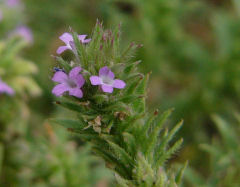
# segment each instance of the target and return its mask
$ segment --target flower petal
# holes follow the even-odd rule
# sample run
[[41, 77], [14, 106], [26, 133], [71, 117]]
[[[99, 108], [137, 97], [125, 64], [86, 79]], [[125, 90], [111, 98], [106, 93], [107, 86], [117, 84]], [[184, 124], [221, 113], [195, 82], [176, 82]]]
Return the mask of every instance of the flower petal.
[[80, 74], [77, 75], [77, 76], [73, 78], [74, 82], [76, 83], [79, 88], [80, 88], [84, 85], [85, 81], [84, 77]]
[[99, 70], [99, 76], [101, 77], [102, 76], [106, 76], [111, 78], [114, 79], [114, 73], [106, 66], [105, 66]]
[[0, 23], [2, 21], [3, 17], [2, 11], [0, 9]]
[[66, 50], [71, 49], [67, 46], [60, 46], [57, 50], [57, 54], [61, 54], [62, 53]]
[[101, 85], [102, 84], [101, 79], [97, 76], [91, 76], [90, 79], [92, 85]]
[[67, 45], [70, 41], [73, 41], [73, 38], [71, 34], [66, 32], [67, 33], [62, 34], [59, 38], [61, 40]]
[[20, 26], [15, 29], [12, 33], [12, 35], [20, 36], [21, 37], [26, 41], [30, 43], [34, 42], [33, 41], [33, 38], [32, 31], [27, 27], [23, 25], [24, 26]]
[[99, 71], [99, 76], [107, 76], [108, 75], [109, 69], [107, 66], [102, 67]]
[[79, 40], [83, 43], [88, 43], [92, 40], [90, 39], [84, 39], [88, 36], [86, 35], [78, 35]]
[[19, 0], [7, 0], [6, 2], [7, 6], [11, 7], [15, 7], [19, 5], [20, 4]]
[[69, 90], [69, 95], [76, 96], [74, 97], [82, 98], [83, 97], [83, 93], [81, 89], [79, 88], [74, 88]]
[[114, 82], [113, 86], [114, 88], [123, 89], [126, 85], [127, 84], [123, 81], [118, 79], [115, 79]]
[[92, 40], [91, 39], [87, 39], [82, 42], [84, 43], [88, 43]]
[[114, 79], [115, 76], [114, 73], [110, 70], [109, 69], [108, 76], [109, 77], [112, 79]]
[[80, 71], [81, 71], [81, 67], [77, 66], [78, 67], [74, 67], [69, 73], [69, 77], [72, 79], [73, 79], [78, 76]]
[[78, 35], [78, 39], [81, 41], [85, 41], [83, 40], [85, 39], [87, 35]]
[[111, 93], [113, 92], [113, 87], [108, 85], [102, 85], [101, 87], [104, 92]]
[[72, 51], [76, 53], [77, 51], [75, 44], [73, 41], [70, 41], [69, 44], [69, 49], [73, 50]]
[[8, 93], [6, 94], [13, 95], [15, 93], [14, 90], [5, 83], [0, 81], [0, 93]]
[[53, 88], [52, 93], [58, 97], [62, 95], [63, 95], [63, 93], [69, 90], [69, 87], [65, 84], [59, 84], [57, 85]]
[[55, 73], [52, 79], [52, 81], [60, 83], [64, 83], [68, 78], [67, 74], [61, 71], [59, 71]]

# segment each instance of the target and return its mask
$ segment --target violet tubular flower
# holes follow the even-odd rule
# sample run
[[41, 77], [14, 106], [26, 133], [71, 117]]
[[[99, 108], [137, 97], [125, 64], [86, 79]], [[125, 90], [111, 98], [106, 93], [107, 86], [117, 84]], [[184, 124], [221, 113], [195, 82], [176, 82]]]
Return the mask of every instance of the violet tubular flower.
[[[65, 33], [58, 38], [63, 41], [66, 45], [64, 46], [60, 46], [57, 50], [57, 54], [61, 54], [62, 53], [66, 50], [72, 50], [73, 52], [74, 48], [74, 41], [73, 36], [69, 33]], [[78, 35], [79, 40], [83, 43], [88, 43], [92, 40], [90, 39], [85, 39], [87, 35]]]
[[0, 23], [2, 21], [3, 17], [2, 11], [0, 9]]
[[66, 92], [70, 93], [68, 94], [78, 98], [82, 98], [83, 97], [83, 93], [81, 89], [82, 86], [84, 85], [85, 81], [83, 77], [80, 73], [81, 69], [80, 67], [74, 67], [69, 73], [69, 75], [62, 71], [57, 71], [54, 75], [52, 79], [55, 83], [56, 82], [60, 83], [53, 88], [52, 93], [58, 97], [63, 95]]
[[5, 83], [0, 79], [0, 94], [5, 93], [9, 95], [14, 95], [14, 93], [15, 93], [13, 89]]
[[32, 31], [27, 27], [23, 25], [24, 26], [20, 26], [15, 29], [11, 34], [11, 35], [18, 36], [22, 37], [25, 41], [31, 44], [32, 42], [33, 44], [33, 38]]
[[20, 0], [7, 0], [6, 3], [8, 7], [15, 7], [19, 5], [20, 4]]
[[106, 66], [104, 67], [102, 67], [99, 71], [99, 76], [91, 76], [90, 79], [92, 85], [100, 85], [102, 90], [107, 93], [111, 93], [113, 92], [113, 88], [123, 89], [126, 85], [124, 81], [118, 79], [114, 79], [115, 76], [113, 72]]

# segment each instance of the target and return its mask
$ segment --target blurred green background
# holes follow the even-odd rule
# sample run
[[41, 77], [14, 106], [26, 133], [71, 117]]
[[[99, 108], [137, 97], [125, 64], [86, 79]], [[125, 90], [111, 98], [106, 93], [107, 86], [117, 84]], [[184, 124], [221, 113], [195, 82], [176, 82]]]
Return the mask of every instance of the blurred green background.
[[[158, 108], [162, 111], [169, 108], [175, 108], [174, 114], [171, 119], [175, 122], [184, 119], [184, 125], [178, 135], [184, 138], [184, 146], [175, 158], [169, 162], [181, 163], [188, 159], [191, 167], [186, 173], [185, 186], [201, 186], [199, 177], [203, 178], [205, 186], [240, 186], [240, 173], [236, 172], [232, 178], [228, 179], [226, 183], [218, 183], [227, 171], [226, 167], [236, 167], [232, 170], [239, 171], [240, 164], [236, 165], [233, 157], [227, 166], [221, 167], [212, 167], [210, 155], [203, 150], [200, 145], [209, 144], [213, 141], [223, 141], [216, 125], [211, 116], [217, 114], [227, 120], [232, 121], [240, 106], [240, 0], [234, 0], [125, 0], [43, 0], [39, 1], [33, 0], [26, 0], [21, 2], [24, 9], [21, 15], [23, 22], [33, 31], [34, 43], [20, 52], [25, 58], [35, 63], [39, 70], [33, 77], [42, 90], [42, 95], [28, 100], [31, 112], [29, 129], [40, 136], [43, 132], [45, 120], [54, 116], [61, 115], [61, 111], [57, 110], [53, 103], [54, 98], [51, 92], [53, 85], [50, 79], [53, 71], [54, 61], [51, 55], [56, 55], [56, 50], [61, 43], [58, 37], [64, 32], [68, 31], [69, 27], [81, 34], [86, 34], [90, 36], [97, 19], [104, 22], [105, 28], [112, 28], [121, 23], [123, 44], [133, 41], [144, 46], [137, 52], [136, 60], [141, 59], [141, 71], [145, 73], [152, 72], [149, 88], [148, 102], [150, 111]], [[217, 170], [224, 170], [217, 177], [212, 175]], [[226, 156], [224, 150], [221, 158]], [[236, 149], [240, 150], [239, 143]], [[189, 180], [194, 178], [195, 181]], [[230, 151], [230, 155], [234, 154]]]

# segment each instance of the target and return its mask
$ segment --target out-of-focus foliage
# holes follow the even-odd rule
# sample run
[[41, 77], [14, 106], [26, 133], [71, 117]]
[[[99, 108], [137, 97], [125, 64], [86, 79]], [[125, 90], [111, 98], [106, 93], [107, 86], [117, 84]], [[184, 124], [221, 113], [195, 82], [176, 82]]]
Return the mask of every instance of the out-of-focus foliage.
[[1, 36], [5, 36], [5, 37], [18, 26], [20, 25], [24, 25], [25, 23], [24, 9], [24, 5], [21, 3], [20, 2], [13, 6], [9, 6], [8, 4], [9, 0], [0, 0], [1, 22], [0, 20], [0, 32]]
[[220, 134], [220, 137], [214, 137], [211, 145], [207, 144], [201, 144], [201, 148], [209, 153], [210, 157], [210, 170], [207, 174], [206, 179], [200, 175], [195, 171], [191, 169], [187, 169], [186, 178], [189, 183], [194, 186], [206, 186], [213, 187], [211, 186], [234, 187], [238, 187], [240, 183], [240, 148], [239, 150], [240, 140], [239, 136], [240, 128], [240, 115], [236, 113], [237, 122], [234, 122], [234, 124], [229, 123], [217, 115], [213, 115], [212, 118], [215, 123], [218, 130]]
[[[37, 96], [41, 93], [40, 89], [33, 79], [31, 74], [36, 73], [37, 68], [34, 64], [18, 56], [20, 50], [21, 50], [25, 42], [20, 39], [16, 38], [12, 38], [12, 39], [0, 41], [0, 76], [3, 81], [13, 88], [15, 94], [11, 96], [8, 96], [4, 94], [0, 94], [0, 100], [1, 104], [0, 109], [0, 130], [1, 128], [0, 136], [0, 140], [2, 155], [1, 157], [2, 159], [0, 181], [1, 185], [5, 186], [13, 184], [18, 184], [16, 179], [20, 169], [23, 166], [21, 162], [21, 153], [25, 153], [20, 142], [25, 141], [27, 130], [27, 123], [29, 116], [30, 111], [26, 104], [29, 96]], [[28, 161], [26, 159], [24, 163]]]
[[[79, 147], [75, 142], [67, 140], [70, 138], [64, 133], [63, 129], [59, 130], [53, 130], [51, 126], [47, 122], [44, 125], [44, 130], [41, 135], [34, 139], [34, 143], [26, 142], [20, 142], [20, 144], [24, 150], [24, 152], [21, 152], [20, 158], [24, 158], [21, 163], [23, 167], [21, 169], [18, 174], [18, 180], [14, 183], [18, 186], [59, 186], [80, 187], [78, 186], [90, 187], [102, 184], [109, 185], [109, 181], [111, 178], [111, 173], [103, 168], [104, 166], [100, 163], [98, 159], [90, 155], [90, 151], [89, 146], [85, 146]], [[17, 159], [20, 155], [16, 155]]]
[[[24, 47], [26, 43], [20, 38], [12, 38], [8, 40], [0, 40], [0, 75], [1, 79], [11, 86], [16, 93], [16, 97], [9, 98], [9, 97], [5, 98], [5, 96], [1, 94], [1, 110], [0, 108], [1, 116], [1, 122], [12, 122], [8, 119], [14, 119], [18, 120], [17, 111], [13, 112], [15, 107], [21, 114], [28, 113], [24, 109], [25, 102], [27, 98], [27, 95], [36, 96], [40, 95], [41, 91], [40, 89], [33, 79], [32, 75], [37, 72], [37, 67], [33, 63], [22, 58], [18, 55], [19, 51]], [[19, 110], [22, 106], [24, 110]]]
[[[18, 27], [23, 25], [23, 10], [24, 4], [18, 4], [18, 6], [11, 7], [7, 5], [7, 1], [0, 1], [0, 9], [2, 17], [0, 24], [0, 32], [1, 36], [0, 45], [0, 79], [14, 90], [14, 94], [10, 96], [4, 93], [0, 92], [0, 186], [20, 186], [24, 187], [29, 186], [68, 186], [73, 187], [84, 186], [89, 187], [98, 185], [107, 186], [111, 178], [111, 174], [108, 172], [97, 158], [90, 156], [89, 146], [80, 146], [69, 140], [69, 137], [57, 130], [56, 134], [48, 124], [43, 126], [42, 117], [46, 118], [40, 114], [35, 113], [29, 105], [32, 99], [39, 100], [42, 92], [32, 75], [38, 74], [38, 69], [35, 64], [23, 57], [22, 52], [33, 43], [27, 39], [31, 38], [31, 31], [25, 27]], [[54, 115], [59, 115], [57, 111]]]
[[[0, 1], [0, 9], [2, 14], [2, 18], [0, 24], [1, 31], [0, 50], [0, 78], [14, 90], [14, 95], [8, 96], [3, 93], [0, 94], [0, 136], [1, 154], [0, 185], [3, 186], [13, 185], [17, 184], [17, 176], [20, 170], [23, 166], [21, 162], [21, 153], [25, 153], [22, 149], [21, 142], [25, 141], [25, 137], [27, 130], [27, 123], [30, 111], [26, 104], [29, 97], [38, 96], [42, 93], [40, 89], [32, 77], [33, 74], [37, 72], [37, 67], [31, 62], [21, 57], [20, 52], [27, 44], [25, 40], [17, 35], [10, 35], [11, 30], [8, 29], [14, 29], [14, 28], [21, 17], [17, 17], [18, 11], [16, 11], [16, 15], [14, 17], [14, 10], [11, 8], [6, 6], [5, 2]], [[24, 165], [27, 161], [25, 159]]]
[[[208, 135], [203, 131], [207, 131], [209, 120], [209, 113], [214, 112], [226, 112], [234, 106], [238, 106], [239, 94], [240, 89], [239, 82], [240, 57], [239, 48], [240, 39], [239, 28], [239, 3], [232, 1], [215, 6], [205, 1], [183, 0], [178, 0], [168, 1], [164, 0], [142, 1], [133, 1], [113, 1], [116, 3], [109, 3], [107, 9], [106, 18], [112, 23], [116, 23], [123, 19], [126, 31], [127, 29], [127, 37], [135, 38], [135, 40], [140, 41], [144, 44], [144, 48], [140, 54], [143, 60], [142, 64], [145, 69], [152, 70], [155, 76], [152, 81], [153, 88], [149, 90], [151, 97], [148, 99], [155, 105], [159, 105], [163, 108], [171, 106], [175, 108], [176, 118], [183, 117], [187, 123], [183, 129], [183, 133], [192, 135], [186, 138], [190, 140], [202, 141], [206, 139]], [[154, 88], [158, 86], [159, 90]], [[224, 5], [227, 7], [223, 10]]]

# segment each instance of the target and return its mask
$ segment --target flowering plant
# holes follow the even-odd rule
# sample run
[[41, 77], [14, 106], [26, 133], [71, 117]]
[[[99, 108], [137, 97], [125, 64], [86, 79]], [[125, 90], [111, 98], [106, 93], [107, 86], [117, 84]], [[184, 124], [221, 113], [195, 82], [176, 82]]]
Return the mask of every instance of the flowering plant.
[[[182, 122], [176, 125], [170, 132], [163, 130], [163, 126], [171, 112], [171, 110], [165, 112], [159, 116], [158, 111], [152, 112], [146, 111], [146, 90], [149, 74], [143, 75], [137, 71], [137, 66], [140, 61], [132, 61], [135, 50], [142, 46], [131, 43], [126, 49], [122, 49], [120, 45], [120, 30], [117, 26], [114, 31], [104, 30], [102, 24], [97, 22], [91, 41], [85, 43], [80, 40], [78, 34], [72, 32], [71, 49], [76, 57], [70, 62], [60, 57], [55, 57], [60, 68], [54, 75], [52, 80], [61, 84], [54, 87], [52, 92], [57, 96], [65, 95], [55, 103], [76, 113], [76, 119], [54, 119], [53, 121], [62, 125], [71, 132], [77, 135], [84, 140], [92, 143], [92, 147], [94, 152], [105, 160], [107, 167], [112, 169], [115, 172], [117, 181], [120, 186], [171, 186], [179, 184], [184, 169], [186, 165], [176, 174], [166, 172], [169, 168], [164, 166], [165, 161], [170, 158], [173, 153], [180, 148], [183, 139], [181, 139], [169, 146], [169, 143], [177, 131], [181, 127]], [[63, 94], [68, 92], [70, 96]], [[114, 91], [113, 88], [119, 88]], [[99, 72], [99, 76], [95, 75]]]

